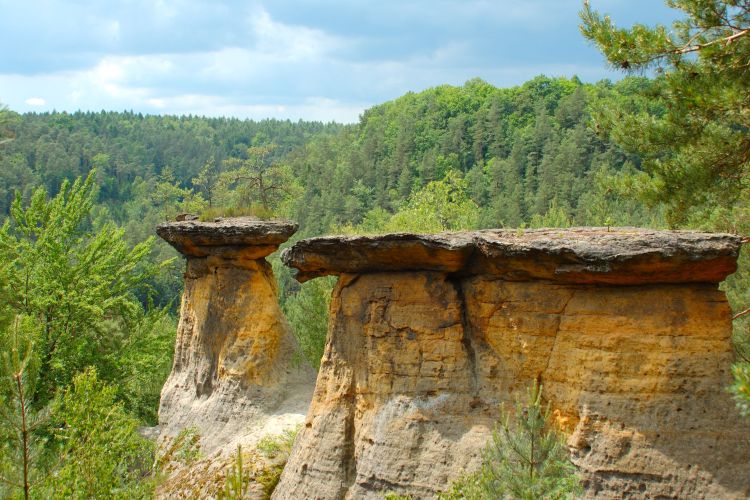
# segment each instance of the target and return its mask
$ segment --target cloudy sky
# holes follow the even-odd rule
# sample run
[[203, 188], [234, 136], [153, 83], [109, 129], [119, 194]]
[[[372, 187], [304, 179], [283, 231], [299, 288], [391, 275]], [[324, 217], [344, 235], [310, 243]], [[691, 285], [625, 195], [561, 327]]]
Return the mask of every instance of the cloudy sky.
[[[500, 87], [519, 84], [541, 73], [550, 76], [578, 76], [585, 81], [620, 77], [606, 68], [599, 53], [578, 34], [578, 14], [583, 0], [266, 0], [260, 1], [160, 0], [72, 0], [66, 1], [0, 0], [0, 100], [15, 111], [78, 110], [128, 110], [156, 114], [190, 114], [260, 118], [268, 117], [353, 122], [368, 106], [443, 83], [459, 85], [476, 76]], [[619, 24], [666, 22], [675, 16], [658, 0], [591, 0], [592, 5], [610, 14]]]

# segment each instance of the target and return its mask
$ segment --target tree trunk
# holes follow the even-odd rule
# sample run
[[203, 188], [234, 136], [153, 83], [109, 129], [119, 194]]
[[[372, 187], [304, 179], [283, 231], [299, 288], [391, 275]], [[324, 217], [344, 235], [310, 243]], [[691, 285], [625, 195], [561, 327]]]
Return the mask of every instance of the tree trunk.
[[21, 413], [21, 429], [22, 443], [23, 465], [23, 479], [24, 499], [29, 500], [29, 457], [29, 434], [26, 417], [26, 403], [24, 395], [21, 373], [15, 373], [14, 377], [16, 381], [19, 400]]

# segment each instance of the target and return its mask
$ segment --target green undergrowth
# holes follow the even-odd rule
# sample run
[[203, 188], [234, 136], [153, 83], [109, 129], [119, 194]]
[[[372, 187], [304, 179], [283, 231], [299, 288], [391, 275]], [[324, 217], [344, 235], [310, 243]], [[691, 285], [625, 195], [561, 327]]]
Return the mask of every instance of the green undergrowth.
[[225, 218], [247, 216], [254, 217], [260, 220], [269, 220], [273, 218], [274, 214], [272, 210], [265, 208], [259, 204], [255, 204], [248, 206], [216, 207], [208, 207], [199, 214], [199, 220], [204, 222], [213, 220], [221, 217]]

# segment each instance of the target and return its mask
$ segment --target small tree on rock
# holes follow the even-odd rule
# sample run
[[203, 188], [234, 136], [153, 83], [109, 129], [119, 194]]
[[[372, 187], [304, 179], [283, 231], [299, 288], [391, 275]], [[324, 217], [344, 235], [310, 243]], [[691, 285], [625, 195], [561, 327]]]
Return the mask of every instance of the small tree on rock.
[[440, 496], [442, 500], [470, 499], [475, 500], [506, 499], [530, 500], [545, 499], [564, 499], [581, 493], [580, 483], [575, 474], [575, 466], [570, 462], [563, 436], [551, 422], [549, 405], [543, 406], [541, 385], [535, 384], [529, 389], [525, 401], [517, 399], [514, 412], [505, 411], [494, 431], [490, 442], [485, 450], [482, 468], [479, 472], [461, 478], [453, 484], [452, 489]]

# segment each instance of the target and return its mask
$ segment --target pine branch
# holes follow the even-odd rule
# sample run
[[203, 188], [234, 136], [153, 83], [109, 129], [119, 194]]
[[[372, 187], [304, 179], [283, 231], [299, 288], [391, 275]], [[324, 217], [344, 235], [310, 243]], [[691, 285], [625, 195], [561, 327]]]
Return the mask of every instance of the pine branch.
[[[748, 35], [750, 32], [750, 28], [746, 28], [731, 35], [726, 37], [713, 40], [703, 44], [690, 45], [690, 41], [684, 46], [671, 52], [674, 54], [683, 55], [702, 50], [710, 46], [723, 42], [727, 45], [744, 36]], [[691, 41], [695, 39], [694, 36]]]
[[740, 318], [746, 315], [750, 314], [750, 308], [748, 308], [736, 314], [732, 317], [732, 320], [735, 320]]

